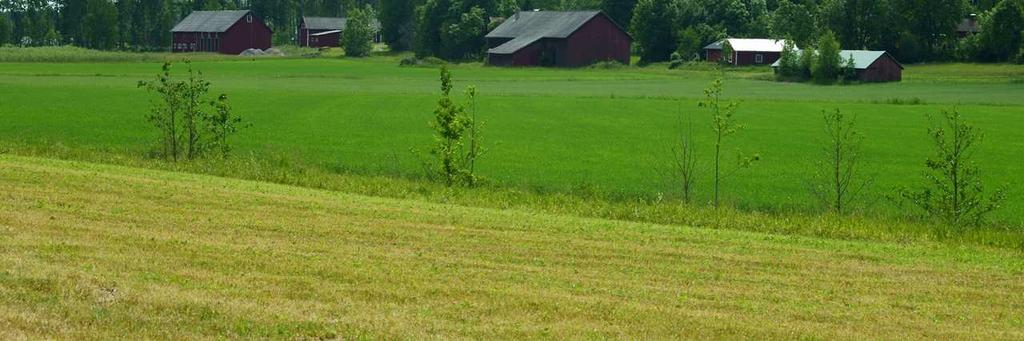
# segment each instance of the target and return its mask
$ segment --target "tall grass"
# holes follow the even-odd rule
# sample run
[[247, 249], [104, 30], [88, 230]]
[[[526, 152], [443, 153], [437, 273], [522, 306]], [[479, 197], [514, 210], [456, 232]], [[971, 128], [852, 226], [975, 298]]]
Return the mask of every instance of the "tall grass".
[[74, 148], [59, 144], [43, 146], [34, 144], [0, 146], [0, 153], [83, 161], [267, 182], [371, 196], [454, 204], [473, 207], [526, 210], [542, 213], [664, 224], [850, 240], [980, 246], [1024, 251], [1024, 232], [1012, 226], [994, 225], [974, 228], [955, 234], [950, 233], [951, 228], [924, 216], [895, 217], [888, 215], [865, 213], [846, 215], [821, 214], [803, 211], [783, 212], [760, 212], [726, 206], [718, 209], [703, 205], [693, 205], [660, 196], [633, 196], [600, 192], [585, 188], [562, 191], [544, 191], [535, 189], [487, 184], [474, 188], [448, 188], [442, 184], [415, 178], [358, 174], [343, 170], [331, 169], [309, 163], [286, 154], [267, 155], [244, 154], [225, 160], [203, 160], [179, 163], [169, 163], [119, 150], [106, 150]]
[[[187, 59], [196, 61], [242, 59], [251, 57], [243, 57], [213, 53], [186, 53], [152, 52], [104, 51], [71, 46], [49, 46], [47, 47], [0, 47], [0, 62], [41, 63], [97, 62], [148, 62], [181, 61]], [[316, 49], [291, 46], [275, 47], [283, 51], [286, 57], [302, 57], [314, 55]], [[259, 58], [267, 58], [266, 55]]]

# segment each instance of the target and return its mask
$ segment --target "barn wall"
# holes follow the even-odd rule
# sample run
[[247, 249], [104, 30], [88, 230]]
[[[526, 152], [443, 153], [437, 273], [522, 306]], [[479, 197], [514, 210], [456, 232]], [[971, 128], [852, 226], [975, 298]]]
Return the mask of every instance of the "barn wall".
[[902, 80], [902, 69], [898, 63], [888, 54], [883, 54], [883, 56], [878, 59], [867, 68], [868, 69], [858, 71], [859, 79], [864, 82], [897, 82]]
[[196, 50], [198, 46], [197, 43], [197, 33], [191, 32], [174, 32], [172, 35], [172, 43], [171, 52], [192, 52]]
[[[338, 33], [331, 34], [318, 37], [307, 37], [309, 35], [332, 30], [311, 30], [303, 28], [299, 30], [298, 40], [297, 42], [299, 46], [316, 47], [335, 47], [340, 46], [340, 32]], [[315, 43], [312, 38], [317, 38]]]
[[267, 49], [271, 47], [271, 39], [272, 31], [257, 17], [253, 14], [253, 19], [251, 23], [247, 23], [244, 16], [227, 30], [224, 34], [220, 44], [220, 52], [226, 54], [238, 54], [245, 50], [250, 48]]
[[706, 61], [713, 62], [717, 62], [721, 60], [721, 50], [711, 49], [706, 49], [705, 51], [705, 55]]
[[[739, 66], [756, 65], [769, 65], [781, 58], [781, 52], [764, 52], [742, 51], [736, 52], [736, 57], [733, 64]], [[763, 56], [762, 62], [757, 64], [755, 56], [759, 54]]]
[[597, 15], [578, 29], [566, 39], [565, 58], [564, 62], [557, 65], [575, 67], [590, 65], [598, 61], [613, 60], [628, 65], [630, 60], [630, 52], [631, 38], [609, 19], [603, 15]]

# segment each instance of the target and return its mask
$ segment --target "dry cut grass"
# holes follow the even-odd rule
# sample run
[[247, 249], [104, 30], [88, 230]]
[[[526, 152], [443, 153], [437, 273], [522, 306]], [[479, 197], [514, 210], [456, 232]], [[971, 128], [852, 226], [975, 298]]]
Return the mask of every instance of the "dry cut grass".
[[132, 168], [0, 155], [0, 338], [66, 338], [70, 339], [247, 337], [274, 338], [609, 338], [740, 337], [773, 338], [1024, 338], [1024, 261], [1011, 251], [923, 244], [907, 245], [842, 241], [580, 218], [516, 210], [497, 210], [351, 195], [255, 182]]

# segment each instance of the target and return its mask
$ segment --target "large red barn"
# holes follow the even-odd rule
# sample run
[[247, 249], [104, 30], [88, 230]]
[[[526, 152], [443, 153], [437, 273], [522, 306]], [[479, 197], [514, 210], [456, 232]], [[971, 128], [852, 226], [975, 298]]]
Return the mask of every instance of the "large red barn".
[[250, 10], [228, 10], [226, 11], [194, 11], [175, 26], [171, 31], [173, 36], [172, 45], [172, 52], [217, 52], [227, 54], [238, 54], [250, 48], [267, 49], [271, 47], [271, 29]]
[[585, 66], [601, 61], [615, 61], [629, 65], [631, 37], [609, 17], [600, 11], [523, 11], [510, 17], [486, 36], [489, 47], [487, 61], [488, 65], [509, 66], [563, 66], [572, 67]]

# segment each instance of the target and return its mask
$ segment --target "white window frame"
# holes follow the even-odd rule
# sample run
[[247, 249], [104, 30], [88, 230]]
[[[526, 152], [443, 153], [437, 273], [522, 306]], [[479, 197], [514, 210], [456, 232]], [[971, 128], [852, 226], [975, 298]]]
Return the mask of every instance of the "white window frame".
[[253, 20], [252, 15], [253, 14], [247, 14], [246, 17], [246, 22], [248, 23], [252, 23]]
[[764, 63], [764, 59], [763, 54], [755, 54], [755, 63], [758, 64], [762, 64]]

